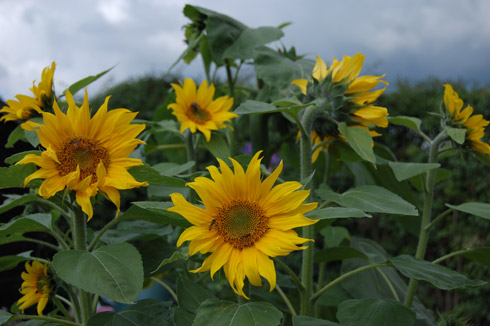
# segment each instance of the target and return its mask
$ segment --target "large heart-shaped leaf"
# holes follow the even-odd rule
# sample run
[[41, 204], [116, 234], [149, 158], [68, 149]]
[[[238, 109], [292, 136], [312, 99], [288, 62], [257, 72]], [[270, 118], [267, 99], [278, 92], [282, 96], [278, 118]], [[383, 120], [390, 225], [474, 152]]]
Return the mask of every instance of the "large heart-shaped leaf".
[[400, 326], [413, 326], [416, 318], [416, 314], [406, 306], [392, 299], [354, 299], [342, 302], [339, 306], [337, 314], [337, 318], [342, 326], [391, 326], [395, 325]]
[[100, 295], [106, 297], [111, 300], [124, 303], [132, 303], [137, 297], [141, 290], [143, 283], [143, 267], [141, 257], [138, 251], [131, 245], [127, 243], [119, 243], [111, 245], [100, 247], [93, 251], [89, 252], [82, 250], [72, 250], [62, 251], [56, 254], [53, 259], [53, 266], [58, 276], [66, 282], [76, 286], [88, 292]]

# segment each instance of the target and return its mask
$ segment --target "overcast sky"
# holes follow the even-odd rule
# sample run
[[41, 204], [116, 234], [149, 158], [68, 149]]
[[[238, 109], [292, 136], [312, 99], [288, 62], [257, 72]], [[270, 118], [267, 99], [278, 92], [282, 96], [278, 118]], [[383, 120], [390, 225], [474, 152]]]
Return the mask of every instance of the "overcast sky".
[[[0, 0], [0, 44], [0, 97], [6, 100], [19, 93], [28, 94], [33, 80], [40, 81], [41, 71], [54, 60], [57, 64], [55, 75], [55, 85], [58, 93], [77, 80], [118, 64], [111, 72], [88, 90], [92, 92], [130, 77], [136, 77], [151, 73], [160, 74], [167, 70], [185, 48], [182, 26], [189, 22], [181, 12], [186, 3], [202, 6], [228, 15], [251, 27], [276, 26], [285, 22], [293, 22], [286, 28], [282, 43], [288, 47], [295, 45], [298, 53], [314, 58], [317, 53], [329, 64], [332, 56], [353, 55], [359, 51], [366, 55], [364, 73], [386, 73], [388, 81], [392, 82], [401, 77], [420, 80], [432, 75], [444, 79], [463, 79], [489, 85], [490, 78], [490, 0], [371, 0], [367, 1], [289, 0], [198, 0], [191, 1], [170, 0]], [[188, 77], [203, 78], [200, 60], [194, 65], [181, 64], [174, 70]]]

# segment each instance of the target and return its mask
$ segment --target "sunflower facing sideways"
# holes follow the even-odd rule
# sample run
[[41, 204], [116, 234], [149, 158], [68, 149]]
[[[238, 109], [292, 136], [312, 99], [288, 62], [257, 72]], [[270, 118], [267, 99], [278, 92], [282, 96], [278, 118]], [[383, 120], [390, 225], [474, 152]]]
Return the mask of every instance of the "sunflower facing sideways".
[[173, 113], [181, 124], [180, 129], [181, 134], [188, 128], [192, 133], [201, 132], [205, 137], [208, 143], [211, 137], [211, 131], [227, 127], [226, 122], [238, 116], [237, 114], [230, 112], [234, 99], [227, 96], [223, 96], [213, 100], [215, 88], [212, 83], [208, 88], [208, 84], [205, 79], [197, 89], [193, 80], [186, 78], [183, 84], [179, 85], [174, 83], [171, 84], [175, 91], [176, 95], [176, 102], [168, 105], [168, 109], [172, 109]]
[[116, 205], [118, 214], [120, 207], [120, 195], [118, 190], [128, 189], [149, 185], [145, 182], [138, 182], [127, 170], [132, 167], [142, 165], [142, 160], [128, 157], [136, 147], [144, 142], [136, 138], [145, 128], [145, 124], [130, 124], [137, 114], [125, 109], [107, 110], [109, 96], [91, 119], [90, 114], [87, 92], [81, 107], [77, 106], [71, 94], [67, 91], [66, 96], [68, 107], [66, 114], [61, 111], [56, 101], [53, 105], [54, 114], [43, 112], [43, 125], [32, 123], [28, 124], [37, 133], [40, 143], [45, 150], [40, 155], [28, 154], [16, 164], [34, 163], [41, 168], [26, 178], [23, 184], [27, 185], [32, 179], [44, 179], [39, 189], [39, 194], [45, 198], [49, 198], [65, 188], [76, 191], [76, 201], [82, 209], [88, 216], [88, 220], [92, 219], [93, 213], [91, 198], [100, 190]]
[[[299, 79], [292, 81], [292, 84], [300, 88], [301, 92], [308, 97], [316, 98], [327, 97], [329, 110], [328, 115], [332, 119], [324, 119], [325, 126], [317, 124], [316, 133], [310, 137], [318, 143], [318, 138], [323, 141], [340, 138], [334, 121], [339, 122], [344, 122], [349, 126], [359, 127], [367, 130], [372, 137], [381, 135], [372, 129], [376, 127], [386, 128], [388, 124], [388, 109], [373, 104], [386, 89], [373, 90], [381, 83], [388, 85], [386, 81], [380, 79], [385, 76], [359, 76], [365, 56], [359, 53], [352, 57], [346, 56], [339, 62], [335, 57], [329, 69], [325, 62], [318, 56], [311, 75], [312, 79]], [[320, 151], [317, 150], [314, 156], [314, 162]], [[324, 146], [328, 150], [328, 144]]]
[[481, 114], [472, 116], [473, 110], [472, 106], [468, 105], [465, 109], [461, 110], [463, 106], [463, 102], [459, 97], [450, 84], [445, 84], [444, 102], [447, 112], [449, 124], [454, 127], [466, 129], [465, 145], [469, 146], [472, 149], [485, 154], [490, 155], [490, 144], [481, 141], [485, 133], [485, 127], [489, 125], [489, 121], [485, 120]]
[[211, 253], [204, 261], [201, 267], [192, 272], [204, 272], [210, 270], [211, 277], [222, 267], [232, 289], [238, 294], [248, 299], [243, 290], [245, 276], [253, 286], [262, 286], [261, 275], [270, 283], [270, 292], [275, 288], [276, 276], [274, 264], [270, 257], [286, 255], [295, 250], [305, 249], [304, 243], [312, 240], [299, 237], [294, 228], [313, 224], [317, 221], [306, 218], [304, 214], [314, 209], [318, 203], [303, 203], [309, 195], [309, 190], [297, 190], [302, 187], [299, 182], [289, 181], [273, 187], [282, 169], [282, 162], [265, 180], [261, 181], [259, 152], [251, 159], [246, 172], [237, 161], [231, 159], [234, 167], [234, 173], [223, 160], [218, 159], [221, 170], [214, 166], [207, 167], [212, 179], [199, 177], [187, 185], [197, 192], [205, 208], [195, 206], [186, 201], [181, 194], [175, 193], [170, 196], [175, 206], [168, 209], [181, 215], [194, 225], [182, 232], [177, 242], [177, 246], [181, 246], [183, 242], [189, 241], [189, 255]]
[[26, 271], [21, 274], [21, 276], [24, 281], [21, 286], [20, 292], [24, 296], [19, 299], [17, 304], [20, 310], [24, 313], [24, 310], [37, 302], [37, 313], [41, 316], [43, 315], [43, 311], [47, 304], [51, 292], [49, 278], [47, 270], [48, 265], [40, 263], [39, 261], [33, 261], [31, 265], [28, 261], [25, 265]]
[[0, 118], [0, 121], [5, 121], [25, 120], [35, 113], [42, 114], [44, 108], [51, 106], [54, 99], [52, 92], [54, 71], [56, 66], [55, 62], [52, 62], [51, 67], [44, 68], [42, 74], [40, 83], [36, 86], [34, 80], [33, 87], [29, 90], [33, 93], [34, 97], [23, 95], [16, 95], [17, 100], [7, 100], [6, 104], [0, 111], [0, 113], [7, 113]]

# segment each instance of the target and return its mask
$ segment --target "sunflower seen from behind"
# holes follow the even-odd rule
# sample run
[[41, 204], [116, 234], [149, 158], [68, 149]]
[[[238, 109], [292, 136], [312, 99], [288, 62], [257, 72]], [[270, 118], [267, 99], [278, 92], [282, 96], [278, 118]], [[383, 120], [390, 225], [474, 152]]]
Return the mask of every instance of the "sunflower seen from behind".
[[181, 134], [188, 129], [193, 133], [200, 132], [205, 136], [207, 142], [209, 142], [211, 137], [211, 131], [228, 127], [227, 122], [239, 115], [229, 112], [233, 104], [233, 99], [226, 96], [219, 97], [213, 100], [215, 89], [213, 84], [209, 85], [205, 79], [198, 88], [193, 80], [186, 78], [183, 84], [171, 84], [175, 91], [176, 95], [176, 102], [168, 105], [168, 109], [171, 109], [173, 114], [181, 124], [180, 129]]
[[118, 214], [120, 207], [120, 195], [118, 190], [130, 189], [149, 185], [145, 182], [139, 182], [128, 172], [129, 168], [143, 164], [141, 160], [128, 157], [139, 144], [145, 144], [142, 140], [136, 138], [145, 128], [145, 124], [130, 124], [137, 114], [125, 109], [107, 110], [109, 96], [94, 115], [90, 116], [88, 97], [86, 92], [82, 106], [78, 106], [68, 90], [66, 96], [68, 107], [66, 114], [61, 111], [56, 101], [53, 106], [54, 114], [43, 112], [43, 124], [30, 123], [30, 127], [37, 133], [41, 146], [45, 149], [40, 155], [28, 154], [16, 164], [34, 163], [40, 168], [25, 179], [25, 186], [33, 179], [44, 179], [39, 189], [39, 195], [45, 198], [49, 198], [65, 188], [76, 192], [76, 202], [87, 215], [89, 221], [93, 215], [93, 210], [91, 200], [100, 190], [116, 205]]
[[[386, 75], [378, 76], [359, 76], [362, 68], [365, 56], [359, 53], [351, 57], [345, 55], [341, 61], [334, 58], [330, 67], [318, 56], [310, 78], [293, 80], [292, 84], [298, 87], [305, 96], [305, 100], [323, 99], [325, 113], [321, 121], [315, 123], [315, 127], [311, 136], [312, 144], [319, 139], [323, 142], [338, 138], [342, 139], [337, 129], [337, 124], [344, 121], [348, 126], [366, 129], [372, 137], [381, 135], [373, 129], [377, 127], [384, 128], [388, 126], [388, 112], [386, 108], [375, 105], [374, 102], [382, 95], [386, 88], [375, 89], [380, 83], [388, 85], [382, 78]], [[313, 162], [318, 157], [319, 151], [323, 148], [328, 149], [328, 143], [321, 147], [318, 147], [313, 156]]]
[[43, 69], [41, 80], [37, 85], [33, 81], [33, 87], [30, 89], [34, 96], [20, 95], [15, 96], [17, 100], [7, 100], [6, 104], [0, 111], [0, 113], [7, 113], [0, 118], [0, 121], [5, 121], [25, 120], [29, 118], [34, 114], [42, 114], [42, 112], [51, 107], [54, 99], [53, 88], [53, 78], [56, 65], [53, 61], [51, 66]]
[[193, 225], [184, 231], [178, 239], [177, 246], [181, 246], [185, 241], [189, 241], [189, 255], [210, 253], [201, 266], [192, 272], [210, 272], [211, 278], [222, 267], [233, 291], [248, 299], [243, 290], [245, 277], [254, 286], [262, 286], [261, 275], [270, 283], [270, 292], [275, 288], [276, 276], [274, 264], [270, 257], [283, 256], [293, 251], [307, 248], [303, 244], [312, 240], [299, 237], [294, 228], [310, 225], [316, 222], [305, 217], [304, 214], [314, 209], [318, 203], [303, 203], [309, 195], [309, 190], [298, 190], [302, 187], [299, 182], [291, 181], [273, 186], [282, 170], [282, 163], [265, 179], [261, 181], [260, 163], [259, 152], [251, 159], [246, 172], [237, 161], [231, 159], [234, 169], [234, 173], [223, 160], [218, 159], [221, 172], [214, 166], [207, 167], [211, 178], [199, 177], [187, 185], [195, 190], [204, 205], [204, 209], [187, 202], [180, 193], [171, 194], [173, 205], [169, 210], [180, 214]]
[[450, 84], [444, 84], [445, 91], [444, 94], [444, 103], [446, 110], [447, 122], [451, 127], [462, 128], [466, 129], [465, 138], [463, 145], [467, 146], [474, 150], [490, 156], [490, 144], [486, 143], [481, 140], [484, 136], [485, 132], [485, 127], [489, 125], [489, 121], [484, 119], [482, 114], [473, 115], [473, 107], [469, 105], [464, 109], [462, 110], [464, 104]]
[[23, 281], [20, 292], [24, 296], [19, 299], [17, 304], [19, 309], [24, 313], [24, 310], [37, 303], [37, 312], [41, 317], [49, 299], [51, 291], [50, 284], [50, 278], [48, 274], [48, 265], [40, 263], [39, 261], [33, 261], [31, 264], [27, 261], [25, 265], [26, 272], [22, 272], [21, 277]]

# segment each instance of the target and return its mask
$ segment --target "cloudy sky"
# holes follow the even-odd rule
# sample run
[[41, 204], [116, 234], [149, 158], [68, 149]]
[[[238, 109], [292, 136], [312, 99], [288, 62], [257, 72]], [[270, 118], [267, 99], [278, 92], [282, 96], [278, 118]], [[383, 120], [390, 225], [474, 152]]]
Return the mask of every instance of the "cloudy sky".
[[[282, 43], [288, 47], [295, 45], [298, 52], [313, 58], [317, 53], [329, 64], [332, 56], [340, 57], [361, 52], [366, 55], [364, 73], [387, 73], [387, 81], [394, 81], [399, 77], [421, 80], [431, 75], [444, 79], [462, 79], [488, 85], [490, 81], [490, 0], [372, 0], [368, 1], [290, 0], [191, 0], [187, 1], [175, 0], [0, 0], [0, 44], [0, 97], [6, 100], [20, 93], [28, 94], [33, 80], [39, 80], [43, 68], [56, 60], [55, 85], [58, 93], [79, 79], [117, 65], [112, 72], [89, 89], [93, 92], [130, 77], [136, 77], [151, 73], [162, 74], [184, 50], [182, 26], [188, 22], [181, 12], [186, 3], [202, 6], [229, 15], [251, 27], [276, 26], [285, 22], [293, 22], [286, 29]], [[198, 59], [194, 65], [178, 65], [175, 71], [189, 77], [202, 78], [203, 74]]]

